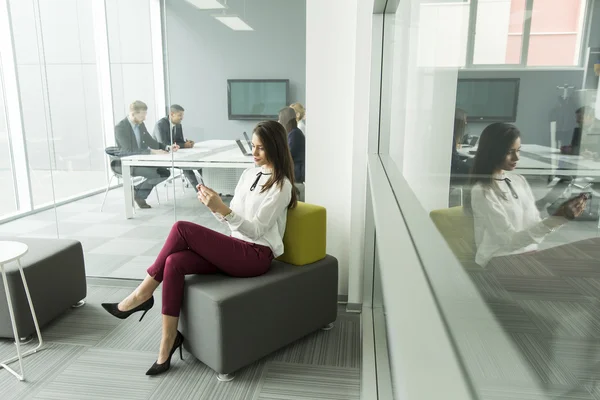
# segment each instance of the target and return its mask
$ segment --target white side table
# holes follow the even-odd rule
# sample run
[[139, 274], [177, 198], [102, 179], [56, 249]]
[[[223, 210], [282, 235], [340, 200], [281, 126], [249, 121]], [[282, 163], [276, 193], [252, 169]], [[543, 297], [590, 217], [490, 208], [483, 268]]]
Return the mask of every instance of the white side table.
[[[36, 352], [43, 346], [42, 337], [28, 287], [21, 263], [20, 258], [28, 252], [28, 246], [20, 242], [8, 241], [0, 241], [0, 269], [2, 276], [5, 291], [17, 350], [17, 355], [0, 363], [0, 367], [5, 369], [11, 373], [21, 381], [25, 380], [22, 358]], [[16, 261], [18, 265], [22, 281], [29, 304], [39, 342], [37, 347], [21, 354], [20, 339], [17, 328], [5, 270], [4, 265], [12, 261]], [[21, 371], [21, 374], [19, 374], [11, 368], [6, 365], [13, 362], [18, 360]]]

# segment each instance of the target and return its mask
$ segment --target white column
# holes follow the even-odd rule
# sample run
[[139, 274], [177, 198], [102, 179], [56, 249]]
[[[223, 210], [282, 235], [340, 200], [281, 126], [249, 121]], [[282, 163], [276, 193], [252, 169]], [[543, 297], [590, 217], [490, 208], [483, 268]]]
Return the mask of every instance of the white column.
[[22, 117], [16, 66], [12, 36], [11, 23], [8, 0], [0, 0], [0, 65], [5, 103], [10, 150], [17, 201], [17, 207], [20, 212], [31, 211], [33, 207], [27, 158], [25, 136]]
[[311, 132], [319, 132], [319, 135], [309, 136], [306, 141], [306, 202], [322, 205], [327, 209], [327, 252], [339, 260], [339, 294], [347, 294], [350, 257], [357, 257], [349, 254], [351, 239], [351, 203], [347, 200], [352, 198], [354, 111], [356, 48], [357, 0], [306, 0], [306, 106], [309, 111], [308, 124]]
[[352, 304], [358, 304], [362, 303], [363, 274], [365, 262], [365, 221], [367, 174], [367, 150], [368, 146], [370, 115], [369, 111], [371, 98], [370, 93], [372, 33], [373, 10], [374, 0], [360, 0], [357, 5], [355, 74], [354, 87], [354, 127], [352, 159], [352, 180], [350, 218], [350, 245], [348, 295], [348, 302]]

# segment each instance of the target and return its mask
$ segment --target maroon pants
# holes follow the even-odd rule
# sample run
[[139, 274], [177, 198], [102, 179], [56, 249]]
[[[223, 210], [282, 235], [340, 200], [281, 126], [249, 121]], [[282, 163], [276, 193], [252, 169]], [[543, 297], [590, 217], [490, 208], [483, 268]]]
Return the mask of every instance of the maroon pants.
[[178, 317], [180, 312], [183, 297], [184, 277], [189, 274], [208, 274], [220, 272], [236, 277], [252, 277], [266, 273], [270, 267], [273, 255], [269, 247], [251, 243], [228, 236], [199, 225], [185, 221], [178, 221], [173, 225], [165, 243], [154, 263], [148, 268], [147, 273], [159, 282], [163, 282], [162, 295], [162, 314], [171, 316]]

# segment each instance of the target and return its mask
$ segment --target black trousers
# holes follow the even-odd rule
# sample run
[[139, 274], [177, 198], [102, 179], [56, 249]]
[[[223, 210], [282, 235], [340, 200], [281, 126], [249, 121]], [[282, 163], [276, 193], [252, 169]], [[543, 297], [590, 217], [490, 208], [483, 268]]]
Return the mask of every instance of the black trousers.
[[147, 179], [140, 184], [134, 187], [134, 198], [145, 200], [150, 194], [153, 188], [165, 180], [170, 176], [170, 172], [167, 168], [145, 167], [133, 167], [131, 174], [133, 176], [141, 176]]

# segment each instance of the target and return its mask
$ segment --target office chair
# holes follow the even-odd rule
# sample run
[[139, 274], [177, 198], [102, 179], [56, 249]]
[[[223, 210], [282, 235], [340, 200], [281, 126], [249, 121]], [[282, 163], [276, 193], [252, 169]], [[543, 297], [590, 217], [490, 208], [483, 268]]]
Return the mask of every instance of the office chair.
[[[112, 173], [104, 195], [103, 200], [100, 211], [102, 212], [107, 196], [109, 190], [112, 182], [115, 177], [118, 179], [122, 179], [122, 172], [120, 156], [120, 150], [117, 146], [106, 147], [105, 152], [108, 156], [110, 160], [110, 166]], [[132, 176], [131, 179], [132, 203], [133, 210], [135, 214], [135, 205], [133, 201], [134, 195], [133, 197], [134, 186], [139, 185], [147, 179], [140, 176]], [[157, 188], [155, 188], [156, 195], [158, 204], [160, 205], [160, 200]]]

